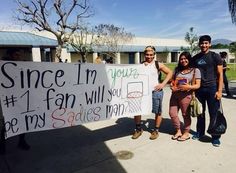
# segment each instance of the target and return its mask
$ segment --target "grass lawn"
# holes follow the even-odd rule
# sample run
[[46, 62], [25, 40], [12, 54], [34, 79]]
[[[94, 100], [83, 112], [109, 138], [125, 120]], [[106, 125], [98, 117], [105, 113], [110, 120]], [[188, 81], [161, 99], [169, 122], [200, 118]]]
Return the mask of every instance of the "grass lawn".
[[[227, 70], [226, 74], [229, 81], [232, 80], [236, 80], [236, 63], [231, 63], [227, 65], [229, 66], [228, 67], [231, 69]], [[177, 64], [175, 63], [166, 63], [168, 64], [164, 64], [172, 70], [174, 70], [174, 68], [175, 68]], [[164, 75], [161, 76], [164, 77]]]
[[229, 81], [232, 80], [236, 80], [236, 64], [234, 63], [230, 64], [228, 64], [228, 67], [230, 67], [230, 69], [226, 71], [226, 74]]

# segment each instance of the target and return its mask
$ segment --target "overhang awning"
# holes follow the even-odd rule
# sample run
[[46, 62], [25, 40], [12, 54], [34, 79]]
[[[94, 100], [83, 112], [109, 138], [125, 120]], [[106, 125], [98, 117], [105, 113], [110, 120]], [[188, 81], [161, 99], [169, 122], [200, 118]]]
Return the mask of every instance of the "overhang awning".
[[31, 33], [25, 32], [18, 32], [4, 31], [0, 31], [0, 46], [24, 46], [41, 47], [55, 47], [58, 45], [57, 40], [52, 39], [45, 37], [39, 36]]
[[[143, 52], [146, 46], [144, 45], [137, 46], [131, 45], [122, 45], [124, 46], [119, 46], [118, 45], [117, 50], [119, 50], [119, 52]], [[156, 52], [163, 52], [167, 51], [172, 52], [177, 52], [181, 50], [181, 48], [176, 46], [155, 46], [156, 50]], [[111, 52], [111, 49], [107, 48], [109, 47], [103, 46], [97, 47], [95, 46], [92, 48], [94, 52]], [[76, 50], [70, 45], [67, 46], [67, 51], [70, 52], [76, 52]]]

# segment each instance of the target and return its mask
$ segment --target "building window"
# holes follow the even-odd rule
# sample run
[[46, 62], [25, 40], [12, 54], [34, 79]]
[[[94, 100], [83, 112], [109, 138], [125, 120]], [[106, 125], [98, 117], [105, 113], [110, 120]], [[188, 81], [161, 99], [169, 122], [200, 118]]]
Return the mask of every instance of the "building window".
[[132, 52], [133, 53], [129, 53], [129, 64], [135, 64], [135, 54]]
[[171, 62], [177, 62], [178, 60], [178, 52], [171, 52]]

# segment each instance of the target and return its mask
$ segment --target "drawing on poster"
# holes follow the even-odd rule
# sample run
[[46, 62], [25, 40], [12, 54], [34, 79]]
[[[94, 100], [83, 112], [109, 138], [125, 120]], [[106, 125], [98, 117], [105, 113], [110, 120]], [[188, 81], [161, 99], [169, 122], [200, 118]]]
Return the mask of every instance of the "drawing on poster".
[[128, 100], [129, 108], [129, 112], [137, 112], [142, 111], [142, 105], [141, 105], [143, 97], [144, 96], [149, 94], [149, 87], [148, 76], [144, 75], [139, 75], [139, 78], [135, 79], [134, 78], [131, 82], [127, 79], [123, 79], [122, 82], [122, 86], [123, 86], [122, 90], [123, 98], [125, 98]]

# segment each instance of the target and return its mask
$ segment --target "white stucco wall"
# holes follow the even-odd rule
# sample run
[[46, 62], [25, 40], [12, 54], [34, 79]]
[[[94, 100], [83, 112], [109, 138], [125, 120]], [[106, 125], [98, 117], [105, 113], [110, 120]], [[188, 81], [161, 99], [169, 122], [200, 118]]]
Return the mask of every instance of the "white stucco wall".
[[34, 47], [32, 49], [32, 60], [35, 62], [41, 62], [41, 55], [40, 48]]
[[179, 47], [183, 46], [184, 47], [189, 46], [187, 42], [183, 39], [169, 39], [153, 38], [139, 37], [135, 37], [131, 42], [124, 44], [126, 45], [130, 45], [137, 46], [144, 45], [149, 46], [147, 45], [160, 46], [165, 46], [163, 47], [168, 46], [166, 47], [170, 46]]

